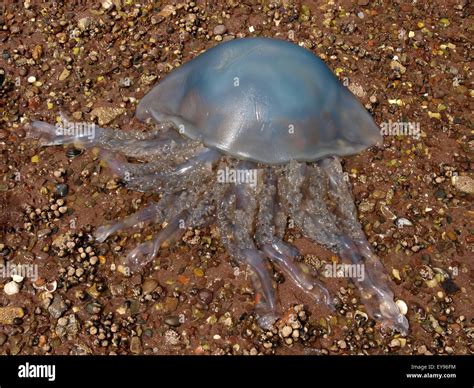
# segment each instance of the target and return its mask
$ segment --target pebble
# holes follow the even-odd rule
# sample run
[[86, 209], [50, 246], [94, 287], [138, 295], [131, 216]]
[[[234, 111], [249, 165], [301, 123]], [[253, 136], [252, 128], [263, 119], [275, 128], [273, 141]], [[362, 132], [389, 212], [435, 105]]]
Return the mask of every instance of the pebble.
[[83, 31], [87, 30], [92, 26], [93, 20], [91, 17], [85, 17], [78, 20], [78, 27]]
[[62, 167], [61, 169], [55, 170], [53, 173], [53, 175], [57, 178], [59, 178], [64, 175], [65, 171]]
[[345, 349], [347, 348], [347, 344], [346, 341], [342, 340], [339, 340], [338, 343], [337, 342], [339, 348], [341, 349]]
[[69, 147], [66, 151], [66, 157], [69, 159], [73, 159], [78, 156], [82, 154], [83, 151], [80, 149], [73, 147]]
[[125, 108], [103, 107], [98, 107], [93, 109], [90, 113], [91, 117], [97, 117], [99, 125], [106, 125], [110, 123], [116, 118], [123, 114], [125, 112]]
[[400, 340], [395, 338], [396, 339], [392, 339], [389, 345], [391, 348], [400, 347], [401, 345], [401, 344]]
[[40, 239], [44, 238], [51, 234], [52, 232], [52, 230], [48, 228], [44, 228], [46, 229], [42, 229], [37, 232], [37, 237]]
[[227, 30], [226, 26], [221, 24], [216, 26], [215, 26], [213, 30], [213, 35], [223, 35]]
[[180, 319], [179, 316], [173, 315], [172, 316], [168, 316], [164, 318], [164, 320], [165, 324], [166, 324], [173, 327], [177, 327], [181, 325]]
[[9, 295], [13, 295], [17, 294], [20, 290], [20, 286], [17, 282], [13, 281], [9, 281], [11, 282], [6, 283], [4, 287], [4, 290], [5, 294]]
[[98, 314], [101, 310], [101, 305], [97, 303], [88, 303], [86, 306], [86, 310], [89, 314], [93, 315], [94, 314]]
[[360, 212], [365, 213], [369, 213], [373, 212], [375, 207], [375, 204], [376, 203], [363, 201], [363, 202], [360, 203], [358, 208]]
[[112, 0], [103, 0], [101, 3], [102, 8], [106, 9], [104, 10], [109, 10], [113, 8], [114, 4]]
[[7, 338], [8, 338], [6, 334], [2, 332], [0, 332], [0, 346], [1, 346], [6, 342]]
[[166, 18], [176, 13], [175, 6], [173, 5], [165, 5], [157, 15], [157, 16], [161, 16], [165, 18]]
[[408, 311], [407, 303], [402, 300], [398, 300], [395, 302], [399, 310], [402, 315], [406, 315]]
[[82, 119], [83, 115], [84, 114], [80, 111], [76, 111], [72, 113], [72, 117], [76, 120], [78, 121]]
[[12, 280], [17, 283], [19, 283], [23, 282], [24, 278], [23, 276], [16, 274], [12, 276]]
[[406, 67], [402, 65], [402, 64], [397, 61], [393, 60], [390, 64], [390, 68], [395, 71], [400, 73], [401, 74], [405, 74], [406, 72]]
[[65, 311], [67, 310], [67, 306], [63, 299], [61, 295], [55, 295], [53, 301], [49, 307], [48, 306], [48, 310], [51, 316], [56, 319], [60, 318]]
[[446, 197], [446, 193], [445, 192], [442, 188], [438, 188], [435, 193], [435, 197], [438, 199], [444, 199]]
[[293, 330], [290, 326], [285, 326], [281, 329], [281, 333], [282, 337], [286, 338], [290, 336]]
[[207, 305], [208, 305], [212, 302], [213, 298], [213, 292], [207, 289], [202, 289], [198, 291], [198, 296], [201, 301]]
[[67, 184], [60, 183], [62, 184], [56, 184], [56, 193], [59, 197], [63, 197], [67, 196], [69, 188]]
[[367, 94], [363, 87], [360, 84], [356, 83], [351, 83], [348, 88], [352, 93], [361, 99], [363, 99], [366, 95]]
[[4, 257], [9, 255], [10, 251], [10, 248], [6, 247], [4, 244], [0, 244], [0, 257]]
[[424, 345], [420, 345], [422, 346], [418, 347], [417, 352], [419, 354], [425, 354], [427, 351], [427, 347]]
[[134, 335], [131, 339], [130, 344], [130, 351], [134, 354], [140, 354], [141, 352], [141, 341], [139, 337], [135, 336]]
[[65, 68], [61, 73], [59, 76], [59, 81], [63, 81], [68, 78], [71, 73], [70, 70], [69, 70]]
[[177, 298], [171, 297], [166, 297], [164, 307], [165, 307], [165, 311], [170, 312], [172, 312], [176, 310], [179, 302]]
[[452, 180], [452, 185], [458, 190], [464, 193], [470, 194], [474, 194], [474, 179], [473, 179], [469, 176], [453, 176], [451, 180]]
[[120, 87], [127, 88], [131, 86], [132, 84], [132, 82], [130, 78], [128, 77], [123, 77], [119, 82]]
[[24, 310], [22, 308], [18, 307], [0, 307], [0, 324], [13, 324], [15, 319], [20, 318], [21, 320], [25, 314]]
[[449, 294], [454, 294], [460, 290], [460, 287], [450, 278], [447, 279], [441, 282], [441, 286], [446, 293]]
[[35, 82], [36, 82], [36, 77], [34, 76], [29, 76], [31, 77], [28, 77], [27, 81], [29, 81], [27, 82], [31, 84]]
[[158, 286], [158, 282], [154, 279], [147, 279], [143, 282], [142, 287], [142, 293], [145, 295], [152, 293]]
[[397, 220], [396, 218], [395, 225], [399, 228], [403, 228], [405, 226], [413, 226], [413, 223], [409, 220], [405, 218], [398, 218]]

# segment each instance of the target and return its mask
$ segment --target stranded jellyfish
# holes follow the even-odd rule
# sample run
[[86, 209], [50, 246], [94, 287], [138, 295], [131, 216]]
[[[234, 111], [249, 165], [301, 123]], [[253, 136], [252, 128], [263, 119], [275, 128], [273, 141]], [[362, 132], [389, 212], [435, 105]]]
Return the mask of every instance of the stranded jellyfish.
[[[138, 271], [153, 260], [163, 242], [178, 240], [185, 230], [182, 226], [203, 227], [212, 223], [218, 226], [222, 242], [231, 256], [240, 264], [249, 266], [257, 296], [256, 309], [261, 325], [267, 328], [281, 315], [270, 265], [270, 261], [316, 302], [332, 305], [333, 301], [322, 281], [313, 270], [301, 262], [298, 250], [283, 239], [290, 218], [306, 237], [336, 253], [343, 263], [361, 265], [365, 276], [353, 281], [369, 314], [391, 328], [406, 334], [409, 324], [396, 306], [381, 262], [372, 251], [359, 223], [349, 185], [344, 176], [339, 157], [355, 154], [381, 141], [380, 132], [370, 115], [350, 92], [344, 88], [323, 61], [306, 49], [282, 40], [263, 38], [245, 38], [219, 44], [168, 74], [139, 103], [136, 114], [138, 119], [151, 121], [156, 125], [150, 132], [122, 131], [97, 127], [93, 135], [60, 133], [55, 126], [37, 120], [30, 124], [35, 134], [46, 139], [44, 145], [80, 143], [85, 147], [98, 147], [111, 169], [123, 179], [129, 189], [162, 194], [161, 199], [122, 220], [98, 228], [94, 237], [101, 242], [117, 231], [144, 222], [167, 223], [152, 240], [135, 247], [124, 259], [131, 271]], [[125, 157], [134, 158], [132, 164]]]

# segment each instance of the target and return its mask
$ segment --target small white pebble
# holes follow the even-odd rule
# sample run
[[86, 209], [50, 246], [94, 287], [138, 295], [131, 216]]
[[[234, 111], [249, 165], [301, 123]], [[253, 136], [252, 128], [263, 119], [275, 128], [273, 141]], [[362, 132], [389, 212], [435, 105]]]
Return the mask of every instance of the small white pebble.
[[337, 342], [339, 348], [341, 349], [345, 349], [347, 348], [347, 344], [346, 341], [342, 340], [339, 340], [338, 343]]
[[389, 345], [391, 348], [400, 347], [401, 345], [400, 341], [398, 340], [400, 339], [392, 339]]
[[34, 76], [29, 76], [31, 77], [28, 77], [27, 81], [29, 81], [27, 82], [31, 84], [35, 82], [36, 82], [36, 77]]
[[405, 218], [398, 218], [395, 222], [396, 226], [399, 228], [403, 228], [405, 226], [413, 226], [413, 223], [409, 220]]
[[281, 335], [285, 338], [290, 336], [293, 330], [292, 329], [290, 326], [284, 326], [281, 331]]
[[10, 295], [12, 295], [17, 294], [20, 290], [20, 288], [19, 284], [14, 281], [11, 281], [6, 284], [5, 283], [4, 290], [5, 294]]
[[101, 2], [102, 7], [107, 10], [111, 8], [114, 4], [112, 0], [105, 0]]
[[23, 276], [16, 274], [12, 276], [13, 281], [17, 283], [19, 283], [23, 282], [24, 278]]
[[252, 26], [249, 27], [249, 32], [252, 33], [255, 31], [255, 28]]
[[399, 310], [402, 315], [406, 315], [408, 311], [407, 303], [402, 300], [398, 300], [395, 302]]

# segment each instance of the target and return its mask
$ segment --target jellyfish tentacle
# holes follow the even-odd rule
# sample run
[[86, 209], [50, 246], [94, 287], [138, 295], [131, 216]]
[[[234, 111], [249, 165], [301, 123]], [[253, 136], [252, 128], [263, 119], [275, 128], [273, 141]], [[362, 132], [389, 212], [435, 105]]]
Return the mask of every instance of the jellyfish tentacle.
[[137, 212], [111, 224], [100, 226], [96, 231], [94, 236], [97, 241], [102, 242], [106, 240], [111, 235], [120, 230], [138, 225], [139, 223], [153, 221], [156, 223], [161, 222], [164, 218], [165, 211], [173, 200], [173, 196], [167, 196], [158, 202], [153, 202]]
[[[54, 125], [41, 121], [35, 120], [30, 123], [29, 130], [32, 137], [48, 140], [42, 145], [57, 145], [78, 143], [86, 147], [101, 146], [107, 146], [110, 144], [114, 147], [120, 144], [119, 141], [126, 145], [137, 141], [164, 140], [168, 140], [162, 138], [163, 134], [171, 128], [171, 124], [159, 124], [158, 128], [145, 132], [133, 130], [131, 131], [122, 131], [109, 128], [99, 127], [92, 123], [81, 123], [69, 121], [67, 117], [61, 112], [61, 121]], [[116, 141], [116, 143], [109, 143], [112, 141]]]
[[208, 189], [210, 185], [202, 185], [170, 195], [165, 196], [159, 203], [162, 203], [160, 216], [162, 220], [169, 220], [169, 222], [158, 234], [153, 240], [141, 244], [128, 254], [123, 263], [133, 271], [137, 271], [153, 260], [162, 244], [166, 241], [177, 241], [184, 233], [188, 226], [194, 226], [192, 216], [196, 217], [199, 215], [204, 216], [208, 215], [205, 210], [203, 195]]
[[163, 179], [168, 179], [182, 175], [193, 169], [202, 167], [209, 168], [214, 163], [221, 158], [221, 154], [217, 151], [212, 149], [204, 148], [194, 156], [183, 162], [175, 166], [167, 166], [159, 162], [152, 162], [141, 164], [128, 163], [119, 157], [113, 154], [109, 151], [103, 150], [100, 155], [107, 163], [114, 173], [123, 178], [128, 177], [128, 181], [132, 181], [138, 177], [145, 176], [148, 178]]
[[[256, 219], [256, 224], [255, 239], [258, 245], [260, 246], [271, 243], [277, 233], [278, 225], [275, 224], [276, 191], [276, 178], [269, 167], [265, 171], [264, 183], [261, 185], [261, 189], [258, 196], [258, 211]], [[280, 235], [282, 238], [284, 231], [280, 230]]]
[[251, 249], [242, 249], [238, 255], [245, 264], [247, 264], [251, 272], [251, 276], [252, 282], [257, 293], [257, 302], [255, 310], [259, 316], [258, 323], [259, 321], [260, 326], [266, 329], [270, 329], [276, 320], [280, 318], [281, 314], [278, 303], [275, 286], [274, 286], [271, 275], [270, 270], [267, 266], [265, 256], [258, 249], [255, 248]]
[[328, 206], [327, 198], [325, 198], [325, 189], [319, 178], [320, 176], [318, 171], [311, 167], [310, 167], [307, 172], [311, 175], [309, 179], [308, 196], [302, 207], [303, 212], [307, 218], [306, 224], [307, 228], [311, 230], [316, 242], [326, 246], [337, 251], [339, 242], [336, 236], [339, 234], [338, 219], [333, 212]]
[[291, 162], [283, 172], [278, 181], [278, 189], [282, 203], [285, 208], [294, 221], [302, 230], [305, 235], [317, 243], [332, 249], [336, 249], [338, 242], [336, 236], [338, 232], [334, 215], [330, 212], [323, 197], [323, 188], [319, 180], [320, 175], [318, 171], [314, 169], [312, 165], [306, 165], [305, 163]]
[[353, 282], [359, 290], [364, 304], [371, 315], [381, 320], [383, 324], [406, 335], [409, 326], [406, 317], [401, 314], [394, 301], [394, 295], [388, 285], [388, 279], [380, 259], [373, 253], [357, 219], [357, 214], [348, 185], [343, 178], [342, 166], [337, 158], [331, 156], [318, 163], [328, 182], [328, 193], [335, 199], [340, 227], [340, 232], [337, 236], [339, 249], [339, 255], [344, 262], [363, 266], [364, 274], [363, 278]]
[[204, 184], [209, 180], [210, 173], [222, 156], [218, 151], [205, 148], [194, 157], [182, 163], [172, 166], [166, 165], [156, 162], [148, 168], [146, 164], [135, 165], [131, 164], [125, 166], [115, 158], [107, 159], [107, 162], [114, 172], [123, 178], [126, 185], [129, 189], [145, 192], [149, 192], [159, 190], [165, 194], [169, 194], [186, 189], [191, 184], [195, 185]]
[[280, 222], [279, 207], [277, 195], [276, 177], [270, 169], [266, 169], [265, 180], [259, 196], [259, 208], [257, 220], [256, 240], [264, 254], [293, 281], [301, 289], [312, 298], [315, 302], [323, 302], [332, 308], [331, 299], [329, 293], [323, 284], [311, 273], [311, 269], [303, 263], [298, 261], [299, 253], [296, 248], [282, 241], [284, 230], [274, 224]]
[[401, 315], [393, 300], [393, 293], [388, 286], [388, 280], [384, 272], [382, 263], [372, 252], [358, 221], [353, 199], [338, 159], [333, 157], [312, 164], [292, 163], [286, 168], [283, 178], [279, 180], [279, 189], [283, 194], [283, 202], [291, 215], [304, 234], [316, 242], [337, 252], [343, 263], [348, 264], [363, 265], [364, 279], [351, 279], [359, 290], [363, 302], [370, 314], [375, 318], [381, 320], [383, 324], [404, 333], [408, 331], [408, 323], [405, 317]]
[[326, 182], [326, 190], [336, 207], [335, 211], [337, 216], [337, 221], [340, 228], [354, 240], [367, 240], [364, 233], [357, 218], [357, 212], [351, 190], [350, 189], [349, 182], [345, 179], [343, 170], [339, 158], [335, 157], [328, 157], [318, 162], [315, 166], [321, 174], [321, 181]]
[[297, 262], [298, 252], [295, 248], [281, 241], [276, 240], [269, 244], [265, 244], [262, 248], [262, 250], [269, 259], [273, 262], [288, 276], [292, 279], [294, 283], [308, 295], [317, 303], [324, 302], [332, 311], [334, 308], [333, 304], [329, 292], [325, 286], [311, 273], [311, 269], [305, 264], [301, 262]]
[[163, 228], [153, 240], [140, 244], [131, 251], [124, 260], [124, 265], [134, 272], [138, 271], [153, 260], [157, 254], [159, 249], [164, 242], [169, 241], [176, 241], [184, 234], [185, 230], [184, 226], [189, 213], [186, 210], [181, 212], [172, 219], [167, 226]]
[[[271, 273], [264, 255], [256, 247], [252, 237], [254, 228], [253, 223], [256, 211], [256, 205], [255, 194], [250, 191], [255, 189], [246, 184], [232, 186], [225, 195], [218, 208], [217, 221], [221, 234], [221, 239], [228, 252], [236, 259], [239, 264], [245, 264], [249, 270], [252, 282], [257, 295], [257, 303], [255, 309], [259, 317], [259, 324], [265, 328], [270, 328], [280, 315], [275, 287], [273, 282]], [[239, 164], [240, 168], [247, 164]]]
[[195, 227], [202, 227], [210, 223], [210, 221], [215, 220], [220, 198], [223, 198], [226, 190], [225, 185], [221, 184], [216, 184], [212, 178], [207, 180], [202, 179], [204, 175], [193, 181], [199, 186], [205, 187], [201, 196], [201, 201], [188, 210], [190, 214], [189, 219], [189, 223]]
[[189, 142], [184, 142], [178, 143], [174, 140], [170, 139], [160, 139], [141, 140], [135, 139], [127, 140], [113, 139], [101, 141], [99, 145], [102, 149], [106, 149], [115, 152], [119, 152], [128, 157], [151, 160], [163, 160], [170, 157], [173, 153], [177, 153], [181, 147], [182, 147]]
[[[99, 127], [94, 124], [70, 122], [62, 113], [62, 121], [55, 125], [40, 121], [32, 121], [29, 126], [30, 136], [40, 138], [42, 146], [50, 146], [72, 144], [86, 148], [98, 147], [102, 149], [121, 153], [126, 156], [158, 161], [169, 161], [176, 158], [182, 158], [198, 148], [199, 141], [186, 138], [179, 134], [171, 123], [157, 124], [157, 128], [147, 131], [141, 131], [135, 130], [125, 131]], [[72, 129], [68, 129], [70, 125]]]
[[121, 220], [109, 225], [103, 225], [98, 228], [95, 233], [95, 239], [100, 242], [104, 241], [112, 234], [121, 229], [134, 226], [138, 224], [149, 220], [155, 217], [159, 211], [158, 208], [158, 203], [153, 203], [138, 212], [131, 215]]
[[139, 177], [132, 177], [125, 181], [126, 187], [132, 190], [144, 192], [153, 192], [158, 190], [165, 195], [185, 190], [191, 184], [201, 185], [206, 184], [209, 172], [206, 168], [195, 168], [179, 176], [174, 177], [173, 175], [159, 174], [152, 174]]
[[405, 316], [401, 314], [398, 308], [394, 302], [394, 295], [388, 286], [388, 278], [384, 271], [383, 266], [377, 257], [371, 253], [368, 257], [361, 254], [360, 247], [353, 243], [348, 236], [341, 236], [341, 240], [345, 246], [341, 249], [339, 254], [342, 260], [346, 262], [359, 265], [363, 265], [364, 271], [363, 279], [358, 279], [354, 282], [360, 293], [364, 304], [370, 314], [377, 319], [381, 320], [382, 324], [400, 332], [405, 335], [407, 334], [409, 327], [408, 321]]
[[109, 150], [101, 149], [98, 156], [104, 161], [114, 174], [127, 181], [137, 177], [151, 175], [156, 172], [170, 167], [160, 162], [136, 163], [129, 163], [124, 155], [113, 153]]

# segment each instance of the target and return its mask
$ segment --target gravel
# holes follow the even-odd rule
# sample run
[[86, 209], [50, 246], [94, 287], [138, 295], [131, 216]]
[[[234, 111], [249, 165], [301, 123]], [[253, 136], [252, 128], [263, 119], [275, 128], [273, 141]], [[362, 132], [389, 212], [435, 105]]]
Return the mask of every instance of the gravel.
[[[40, 6], [33, 1], [26, 10], [21, 1], [6, 5], [2, 11], [0, 71], [0, 217], [0, 258], [38, 265], [39, 279], [24, 278], [19, 294], [0, 293], [0, 354], [427, 354], [473, 354], [473, 309], [469, 298], [474, 292], [470, 275], [474, 231], [470, 225], [473, 179], [470, 86], [468, 27], [469, 7], [462, 1], [442, 8], [430, 1], [406, 2], [391, 8], [368, 0], [340, 3], [307, 1], [302, 6], [293, 2], [219, 2], [211, 6], [200, 2], [132, 4], [105, 0], [95, 7], [67, 2], [61, 7], [50, 7], [46, 24]], [[162, 225], [145, 225], [112, 235], [104, 244], [96, 244], [91, 237], [98, 226], [129, 215], [157, 198], [125, 189], [91, 150], [57, 147], [41, 149], [29, 137], [25, 123], [34, 118], [54, 123], [60, 111], [75, 120], [129, 130], [149, 131], [153, 127], [132, 119], [137, 104], [151, 86], [173, 69], [223, 40], [265, 35], [291, 40], [317, 53], [368, 109], [378, 124], [403, 121], [419, 123], [420, 136], [385, 135], [383, 146], [343, 160], [365, 233], [390, 276], [390, 286], [411, 325], [408, 337], [385, 331], [361, 307], [360, 295], [345, 278], [326, 283], [337, 304], [335, 313], [305, 297], [289, 280], [280, 276], [279, 294], [285, 317], [270, 330], [261, 330], [253, 311], [255, 296], [247, 271], [235, 272], [213, 226], [189, 231], [190, 235], [161, 252], [136, 278], [124, 272], [121, 259], [137, 244], [156, 234]], [[290, 228], [285, 237], [299, 247], [304, 261], [317, 269], [337, 259], [334, 254], [301, 237], [300, 231]], [[397, 228], [396, 217], [408, 220], [413, 224]], [[0, 279], [3, 291], [11, 278]]]

